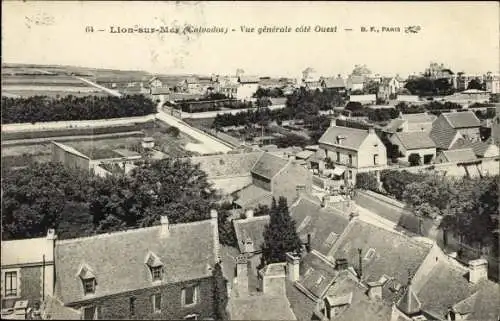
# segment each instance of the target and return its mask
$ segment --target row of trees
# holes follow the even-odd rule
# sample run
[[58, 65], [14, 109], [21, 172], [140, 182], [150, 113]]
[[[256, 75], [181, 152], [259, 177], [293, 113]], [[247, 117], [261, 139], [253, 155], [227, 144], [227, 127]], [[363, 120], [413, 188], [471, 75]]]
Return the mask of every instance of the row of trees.
[[206, 178], [206, 174], [196, 166], [187, 161], [175, 159], [166, 159], [159, 161], [144, 162], [128, 176], [111, 176], [103, 178], [77, 171], [69, 170], [59, 163], [34, 164], [21, 170], [7, 170], [2, 177], [3, 200], [2, 205], [2, 239], [16, 239], [43, 236], [49, 228], [56, 228], [60, 238], [70, 238], [154, 225], [159, 222], [161, 216], [167, 214], [171, 223], [189, 222], [207, 219], [218, 197]]
[[252, 97], [256, 98], [260, 98], [265, 97], [274, 98], [285, 97], [284, 93], [282, 89], [277, 87], [275, 88], [265, 88], [259, 87]]
[[424, 96], [441, 95], [449, 95], [454, 93], [453, 84], [448, 79], [444, 78], [436, 79], [432, 79], [425, 77], [422, 77], [414, 79], [409, 79], [404, 87], [409, 90], [412, 95]]
[[374, 109], [363, 106], [360, 102], [350, 102], [346, 105], [345, 110], [350, 111], [350, 116], [361, 117], [368, 117], [368, 119], [374, 122], [385, 122], [398, 117], [400, 112], [397, 108], [388, 108]]
[[25, 98], [12, 98], [2, 97], [2, 124], [15, 123], [29, 123], [55, 121], [76, 120], [89, 120], [141, 116], [150, 114], [155, 112], [155, 106], [153, 101], [143, 95], [129, 95], [122, 97], [116, 97], [112, 96], [100, 97], [94, 96], [76, 97], [71, 95], [57, 99], [44, 96], [37, 96]]

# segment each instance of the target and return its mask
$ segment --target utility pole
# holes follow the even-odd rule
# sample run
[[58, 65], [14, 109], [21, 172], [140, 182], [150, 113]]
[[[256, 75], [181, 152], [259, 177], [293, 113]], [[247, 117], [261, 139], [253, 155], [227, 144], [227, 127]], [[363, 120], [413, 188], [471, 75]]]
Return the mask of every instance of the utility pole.
[[362, 249], [360, 248], [358, 248], [359, 260], [359, 279], [362, 280], [363, 273], [362, 258]]

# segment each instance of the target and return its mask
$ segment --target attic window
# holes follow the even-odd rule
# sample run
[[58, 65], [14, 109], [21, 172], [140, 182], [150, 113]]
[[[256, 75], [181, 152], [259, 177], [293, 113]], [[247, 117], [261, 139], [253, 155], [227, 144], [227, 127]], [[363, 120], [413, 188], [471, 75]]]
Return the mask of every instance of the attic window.
[[80, 278], [82, 282], [83, 290], [85, 295], [95, 293], [96, 282], [96, 278], [94, 274], [91, 269], [87, 266], [83, 266], [80, 270], [78, 275]]
[[309, 223], [311, 219], [311, 217], [310, 216], [306, 216], [297, 229], [297, 232], [299, 232], [305, 228]]
[[161, 281], [163, 278], [163, 269], [164, 265], [159, 258], [155, 254], [150, 252], [147, 257], [145, 263], [148, 267], [150, 270], [151, 275], [152, 279], [153, 282], [157, 281]]
[[370, 248], [367, 252], [364, 257], [365, 260], [370, 260], [374, 257], [375, 253], [375, 250], [372, 248]]
[[88, 279], [82, 280], [84, 289], [84, 295], [91, 294], [95, 293], [95, 278], [90, 278], [92, 279]]

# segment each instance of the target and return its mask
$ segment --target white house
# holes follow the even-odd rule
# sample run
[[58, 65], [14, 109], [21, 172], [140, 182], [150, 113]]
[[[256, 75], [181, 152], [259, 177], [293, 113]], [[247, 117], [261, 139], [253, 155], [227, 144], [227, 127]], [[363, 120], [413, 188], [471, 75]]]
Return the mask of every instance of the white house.
[[239, 85], [237, 89], [236, 98], [240, 100], [249, 100], [257, 90], [259, 86], [259, 77], [241, 76], [238, 79], [238, 81]]

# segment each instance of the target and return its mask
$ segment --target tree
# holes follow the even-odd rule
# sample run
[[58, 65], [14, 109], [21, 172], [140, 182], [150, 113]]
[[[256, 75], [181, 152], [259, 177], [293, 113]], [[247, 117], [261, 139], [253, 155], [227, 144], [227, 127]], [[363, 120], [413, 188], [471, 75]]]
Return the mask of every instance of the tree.
[[424, 180], [428, 175], [420, 173], [418, 174], [412, 173], [405, 170], [400, 171], [390, 170], [381, 170], [380, 177], [382, 184], [383, 189], [389, 194], [393, 196], [399, 200], [403, 200], [403, 194], [406, 189], [406, 185], [416, 182], [420, 182]]
[[351, 74], [357, 76], [364, 76], [369, 75], [372, 73], [370, 69], [365, 65], [364, 64], [362, 65], [355, 65], [355, 66]]
[[368, 173], [358, 173], [356, 176], [356, 188], [374, 191], [377, 192], [378, 190], [378, 185], [379, 185], [375, 174], [370, 172], [366, 172]]
[[259, 204], [255, 210], [254, 211], [254, 217], [261, 216], [269, 215], [270, 211], [269, 206], [265, 205]]
[[262, 258], [266, 265], [267, 264], [281, 262], [285, 262], [287, 252], [293, 252], [300, 253], [302, 249], [301, 241], [296, 231], [295, 223], [289, 214], [287, 202], [286, 198], [280, 197], [277, 205], [275, 200], [273, 197], [270, 213], [270, 222], [266, 227], [264, 233], [264, 240]]
[[215, 316], [215, 320], [229, 320], [229, 318], [226, 311], [226, 307], [228, 303], [227, 285], [227, 281], [224, 277], [221, 265], [218, 262], [214, 267], [213, 272], [214, 284], [213, 293], [213, 297]]
[[420, 155], [416, 153], [413, 153], [409, 155], [408, 160], [410, 164], [410, 166], [417, 166], [421, 164], [421, 157]]
[[292, 134], [287, 134], [286, 136], [280, 137], [276, 140], [276, 145], [280, 148], [285, 148], [295, 146], [304, 147], [308, 145], [309, 144], [309, 140], [303, 136], [291, 133]]
[[471, 89], [482, 90], [483, 88], [482, 84], [479, 79], [475, 78], [468, 83], [467, 89]]
[[176, 138], [179, 136], [180, 132], [179, 128], [178, 128], [174, 126], [167, 128], [167, 133], [172, 136]]
[[359, 102], [348, 102], [346, 106], [345, 107], [346, 110], [354, 111], [358, 111], [363, 109], [363, 105]]
[[233, 225], [232, 220], [230, 220], [231, 214], [230, 209], [232, 208], [232, 204], [228, 202], [225, 202], [217, 207], [218, 213], [218, 220], [219, 242], [222, 244], [234, 247], [237, 247], [237, 241]]

